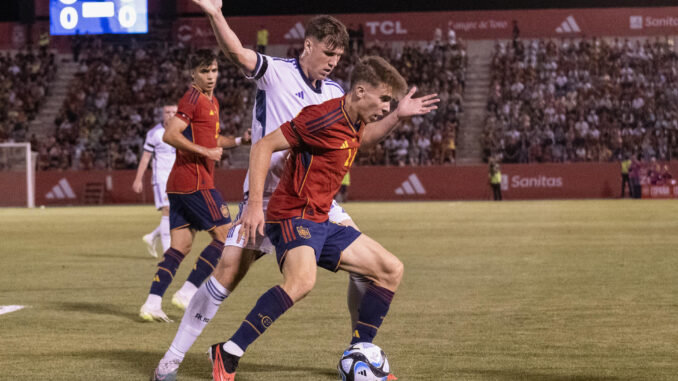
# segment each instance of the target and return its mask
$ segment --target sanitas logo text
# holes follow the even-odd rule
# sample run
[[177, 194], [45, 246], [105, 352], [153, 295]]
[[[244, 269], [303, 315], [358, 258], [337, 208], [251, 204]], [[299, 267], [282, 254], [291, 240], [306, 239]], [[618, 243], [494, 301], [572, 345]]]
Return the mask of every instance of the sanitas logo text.
[[673, 17], [669, 16], [658, 18], [647, 16], [645, 19], [645, 27], [674, 27], [678, 26], [678, 17]]
[[562, 177], [549, 177], [545, 176], [527, 177], [522, 177], [517, 175], [511, 177], [511, 188], [558, 188], [563, 186], [563, 181]]

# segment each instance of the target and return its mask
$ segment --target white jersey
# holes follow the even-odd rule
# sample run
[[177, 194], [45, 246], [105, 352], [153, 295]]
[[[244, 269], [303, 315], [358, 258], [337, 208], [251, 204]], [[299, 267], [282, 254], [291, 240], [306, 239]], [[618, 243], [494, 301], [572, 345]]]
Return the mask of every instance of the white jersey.
[[163, 142], [162, 138], [165, 130], [163, 126], [159, 123], [148, 132], [144, 144], [144, 150], [153, 154], [152, 161], [152, 184], [161, 184], [165, 186], [176, 157], [176, 152], [175, 148], [168, 144]]
[[[293, 119], [306, 106], [319, 104], [331, 99], [343, 96], [345, 92], [338, 83], [328, 79], [318, 82], [318, 86], [314, 88], [309, 78], [302, 72], [298, 59], [286, 59], [268, 56], [257, 53], [257, 64], [252, 76], [247, 78], [255, 79], [257, 86], [257, 91], [253, 113], [252, 132], [252, 144], [279, 128], [282, 124]], [[284, 167], [285, 151], [273, 153], [264, 188], [264, 197], [270, 196], [277, 186]], [[249, 170], [242, 188], [246, 194], [249, 189]]]

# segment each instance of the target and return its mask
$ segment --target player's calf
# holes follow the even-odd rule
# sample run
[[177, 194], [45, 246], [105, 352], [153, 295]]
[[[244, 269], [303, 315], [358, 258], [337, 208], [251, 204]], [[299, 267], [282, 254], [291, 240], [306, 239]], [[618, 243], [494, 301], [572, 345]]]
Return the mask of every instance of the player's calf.
[[170, 248], [164, 253], [162, 261], [158, 263], [158, 270], [154, 276], [152, 285], [151, 286], [150, 294], [158, 295], [162, 297], [172, 281], [180, 264], [185, 256], [183, 253], [173, 248]]

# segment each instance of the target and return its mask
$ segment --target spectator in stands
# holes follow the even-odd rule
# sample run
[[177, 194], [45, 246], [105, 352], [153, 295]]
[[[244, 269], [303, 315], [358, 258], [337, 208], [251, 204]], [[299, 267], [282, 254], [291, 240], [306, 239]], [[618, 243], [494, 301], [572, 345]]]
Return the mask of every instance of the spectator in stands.
[[266, 54], [266, 49], [268, 44], [269, 34], [268, 30], [263, 26], [262, 24], [257, 32], [257, 44], [256, 51], [262, 54]]

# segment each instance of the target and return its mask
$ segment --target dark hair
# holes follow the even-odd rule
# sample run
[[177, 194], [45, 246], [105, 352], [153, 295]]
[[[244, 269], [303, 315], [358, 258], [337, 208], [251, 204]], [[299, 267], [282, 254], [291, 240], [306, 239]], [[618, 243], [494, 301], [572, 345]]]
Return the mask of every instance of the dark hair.
[[357, 62], [352, 72], [351, 79], [351, 88], [354, 88], [358, 83], [362, 82], [367, 83], [375, 87], [384, 84], [392, 89], [394, 98], [398, 99], [406, 93], [407, 89], [407, 83], [397, 70], [384, 59], [378, 56], [365, 56]]
[[200, 49], [196, 51], [191, 55], [190, 62], [190, 69], [195, 69], [203, 66], [207, 66], [211, 65], [213, 61], [217, 59], [217, 55], [211, 50], [207, 49]]
[[308, 20], [306, 27], [305, 38], [313, 37], [319, 41], [325, 42], [330, 49], [339, 48], [346, 50], [348, 49], [349, 41], [348, 33], [346, 27], [342, 22], [331, 16], [327, 15], [320, 15]]

